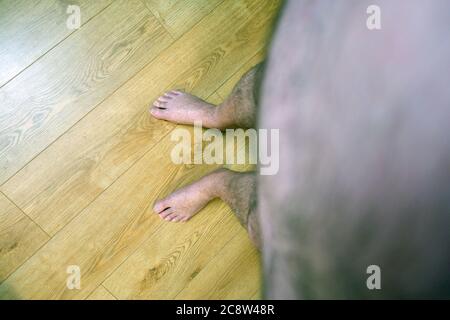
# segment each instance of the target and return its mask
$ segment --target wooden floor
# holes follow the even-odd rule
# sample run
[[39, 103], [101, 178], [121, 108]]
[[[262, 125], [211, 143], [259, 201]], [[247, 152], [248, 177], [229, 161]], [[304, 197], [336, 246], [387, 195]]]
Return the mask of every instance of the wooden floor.
[[[279, 4], [277, 0], [70, 0], [81, 8], [82, 27], [75, 31], [66, 27], [68, 1], [62, 0], [0, 0], [0, 299], [257, 299], [260, 295], [260, 257], [249, 241], [245, 231], [223, 202], [215, 200], [186, 224], [164, 222], [150, 210], [154, 201], [179, 187], [195, 180], [216, 167], [203, 165], [174, 165], [169, 158], [174, 144], [169, 135], [176, 125], [148, 117], [148, 105], [161, 94], [170, 88], [182, 88], [214, 103], [220, 103], [229, 93], [242, 74], [264, 58], [268, 35]], [[68, 289], [66, 284], [69, 265], [78, 265], [81, 271], [81, 289]]]

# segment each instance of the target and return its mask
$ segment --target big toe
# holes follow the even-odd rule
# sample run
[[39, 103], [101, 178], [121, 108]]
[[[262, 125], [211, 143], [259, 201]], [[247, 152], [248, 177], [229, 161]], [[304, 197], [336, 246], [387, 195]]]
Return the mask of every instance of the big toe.
[[153, 207], [154, 212], [159, 214], [160, 213], [169, 207], [167, 204], [165, 200], [159, 200], [157, 201], [156, 201]]
[[165, 116], [166, 110], [158, 108], [153, 106], [154, 107], [150, 108], [150, 114], [153, 116], [158, 119], [163, 119]]

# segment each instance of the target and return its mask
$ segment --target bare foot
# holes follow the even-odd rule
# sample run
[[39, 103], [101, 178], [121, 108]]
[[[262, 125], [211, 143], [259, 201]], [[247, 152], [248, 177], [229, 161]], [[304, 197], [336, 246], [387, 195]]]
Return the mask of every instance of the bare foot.
[[163, 219], [174, 222], [182, 221], [183, 222], [187, 221], [199, 211], [206, 206], [207, 203], [218, 196], [216, 188], [220, 185], [221, 181], [220, 174], [221, 176], [221, 171], [216, 171], [206, 176], [194, 183], [178, 190], [163, 199], [156, 202], [153, 209]]
[[261, 246], [261, 241], [259, 223], [256, 211], [256, 177], [254, 173], [240, 173], [231, 171], [227, 169], [220, 169], [213, 172], [194, 183], [178, 190], [167, 197], [156, 202], [153, 209], [163, 219], [174, 222], [185, 222], [206, 206], [208, 202], [217, 197], [221, 198], [224, 201], [232, 208], [236, 216], [249, 233], [251, 239], [259, 249]]
[[173, 90], [166, 93], [155, 101], [149, 112], [156, 118], [180, 124], [194, 124], [194, 121], [202, 121], [202, 126], [209, 128], [220, 128], [221, 124], [217, 115], [217, 107], [193, 95], [177, 90]]

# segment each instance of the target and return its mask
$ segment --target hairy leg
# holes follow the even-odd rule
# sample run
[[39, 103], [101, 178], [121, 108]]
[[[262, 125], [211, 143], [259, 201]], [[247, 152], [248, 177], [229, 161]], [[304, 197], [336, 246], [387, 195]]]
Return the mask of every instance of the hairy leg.
[[241, 173], [235, 172], [225, 169], [219, 169], [202, 178], [196, 182], [178, 190], [163, 199], [156, 202], [154, 206], [154, 210], [164, 220], [176, 222], [180, 221], [184, 222], [188, 220], [206, 206], [208, 202], [215, 198], [220, 198], [230, 206], [242, 225], [249, 231], [250, 238], [259, 248], [260, 244], [259, 224], [257, 220], [256, 211], [256, 180], [255, 173]]
[[[450, 18], [450, 2], [445, 0], [427, 1], [416, 0], [376, 1], [382, 11], [382, 29], [373, 31], [365, 28], [366, 10], [372, 1], [301, 1], [293, 0], [288, 2], [276, 33], [267, 65], [261, 99], [260, 126], [267, 129], [280, 128], [280, 170], [276, 176], [258, 176], [258, 207], [262, 227], [265, 287], [266, 298], [412, 298], [449, 297], [450, 234], [447, 229], [450, 224], [450, 145], [449, 141], [450, 95], [448, 88], [450, 73], [443, 71], [442, 66], [449, 66], [450, 46], [448, 39], [448, 22]], [[367, 269], [371, 264], [381, 267], [381, 290], [369, 290]], [[284, 112], [273, 112], [274, 106], [281, 106]]]
[[149, 111], [155, 118], [181, 124], [192, 124], [196, 121], [201, 121], [204, 127], [221, 129], [232, 128], [251, 128], [255, 127], [256, 121], [256, 92], [262, 72], [262, 65], [257, 65], [247, 72], [236, 85], [229, 97], [221, 105], [215, 106], [197, 97], [179, 90], [171, 90], [160, 97], [155, 101]]
[[217, 109], [217, 116], [223, 120], [226, 128], [256, 128], [257, 112], [257, 101], [259, 85], [261, 81], [263, 73], [263, 64], [261, 63], [253, 67], [245, 74], [243, 76], [233, 89], [231, 93]]
[[261, 248], [261, 243], [260, 230], [256, 207], [257, 198], [256, 187], [256, 173], [252, 172], [240, 173], [227, 170], [229, 173], [225, 183], [221, 185], [220, 194], [220, 198], [228, 204], [232, 209], [242, 226], [246, 228], [253, 243], [259, 248]]

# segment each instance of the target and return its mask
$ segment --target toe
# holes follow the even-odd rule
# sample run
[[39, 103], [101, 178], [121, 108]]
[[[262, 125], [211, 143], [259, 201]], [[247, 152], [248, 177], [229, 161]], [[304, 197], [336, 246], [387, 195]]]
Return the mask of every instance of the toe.
[[163, 220], [169, 221], [173, 221], [171, 220], [178, 216], [179, 215], [175, 213], [171, 213], [169, 214], [163, 218], [165, 219]]
[[158, 100], [160, 99], [162, 98], [160, 98], [154, 102], [153, 105], [154, 107], [161, 108], [165, 108], [166, 102]]
[[155, 107], [152, 107], [150, 110], [151, 115], [155, 117], [156, 118], [160, 119], [163, 118], [166, 111], [166, 110]]
[[184, 93], [180, 90], [172, 90], [171, 93], [175, 94], [173, 95], [179, 95]]
[[172, 98], [165, 95], [160, 97], [156, 100], [159, 102], [163, 104], [165, 104], [171, 100]]
[[163, 211], [158, 215], [163, 219], [164, 219], [175, 212], [173, 210], [172, 208], [167, 208], [167, 209]]
[[163, 97], [164, 99], [169, 100], [173, 99], [175, 96], [171, 94], [169, 93], [171, 92], [168, 92], [164, 94]]
[[181, 216], [177, 216], [171, 219], [173, 220], [170, 221], [174, 222], [178, 222], [182, 220], [184, 218]]
[[158, 214], [162, 212], [164, 210], [170, 207], [166, 202], [164, 198], [163, 200], [160, 200], [156, 201], [153, 207], [154, 212], [158, 213]]

